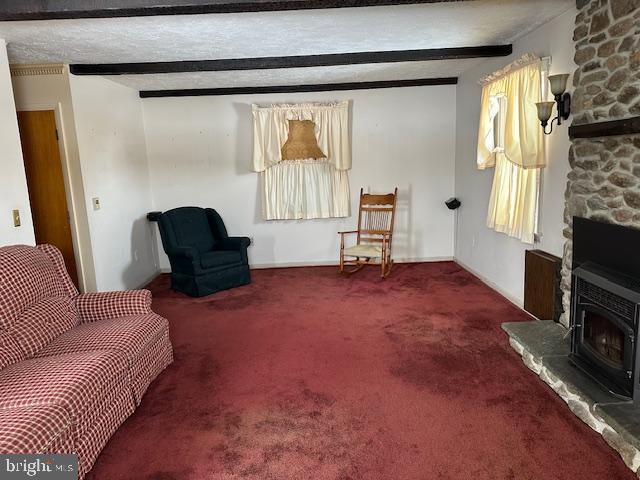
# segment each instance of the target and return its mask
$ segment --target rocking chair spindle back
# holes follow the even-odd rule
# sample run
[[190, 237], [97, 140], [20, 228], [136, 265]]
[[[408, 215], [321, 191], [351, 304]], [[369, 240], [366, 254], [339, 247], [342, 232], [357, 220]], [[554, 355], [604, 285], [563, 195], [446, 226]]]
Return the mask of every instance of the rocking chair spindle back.
[[[366, 265], [376, 265], [375, 259], [380, 259], [381, 275], [384, 278], [390, 274], [393, 263], [391, 256], [391, 251], [397, 195], [397, 187], [393, 193], [380, 195], [366, 194], [361, 188], [358, 221], [358, 230], [350, 232], [339, 232], [341, 236], [340, 261], [340, 271], [344, 273], [354, 273]], [[345, 248], [345, 235], [350, 233], [357, 233], [357, 242], [355, 246]], [[350, 271], [344, 268], [349, 265], [355, 266]]]

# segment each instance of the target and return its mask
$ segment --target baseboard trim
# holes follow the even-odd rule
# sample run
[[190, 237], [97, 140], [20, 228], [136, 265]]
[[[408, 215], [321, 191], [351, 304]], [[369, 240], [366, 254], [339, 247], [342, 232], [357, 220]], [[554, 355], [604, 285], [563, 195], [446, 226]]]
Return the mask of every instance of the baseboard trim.
[[453, 258], [455, 263], [475, 276], [485, 284], [508, 300], [511, 303], [529, 315], [532, 315], [524, 310], [524, 306], [523, 301], [513, 296], [507, 292], [495, 283], [473, 268], [461, 261], [457, 258]]
[[[254, 263], [250, 265], [251, 269], [259, 270], [259, 269], [282, 268], [314, 267], [325, 266], [329, 266], [338, 267], [338, 261], [309, 261], [307, 262], [291, 262], [269, 263]], [[424, 257], [405, 259], [407, 258], [400, 259], [394, 258], [394, 263], [425, 263], [436, 262], [455, 261], [454, 256], [435, 256], [433, 257]], [[170, 268], [163, 268], [159, 269], [159, 273], [169, 273], [171, 272]]]
[[[332, 266], [337, 268], [339, 264], [337, 260], [335, 261], [320, 261], [298, 262], [271, 263], [257, 264], [252, 264], [250, 269], [288, 268], [307, 267]], [[423, 263], [432, 262], [453, 261], [454, 257], [419, 257], [421, 258], [402, 259], [394, 258], [394, 263]]]

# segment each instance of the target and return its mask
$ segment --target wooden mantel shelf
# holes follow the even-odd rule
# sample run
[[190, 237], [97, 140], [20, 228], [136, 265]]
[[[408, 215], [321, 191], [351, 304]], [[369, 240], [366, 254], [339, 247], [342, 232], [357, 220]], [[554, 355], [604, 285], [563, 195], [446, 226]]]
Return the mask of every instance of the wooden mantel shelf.
[[591, 138], [620, 135], [640, 134], [640, 116], [617, 120], [572, 126], [569, 129], [569, 136], [571, 139], [580, 138]]

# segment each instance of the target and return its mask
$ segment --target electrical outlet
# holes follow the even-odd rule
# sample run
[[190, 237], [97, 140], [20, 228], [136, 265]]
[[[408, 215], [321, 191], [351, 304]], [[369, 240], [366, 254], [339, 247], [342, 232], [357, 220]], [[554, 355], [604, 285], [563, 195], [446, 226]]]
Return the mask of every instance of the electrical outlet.
[[12, 211], [14, 227], [20, 227], [21, 225], [20, 212], [17, 208]]
[[99, 197], [94, 197], [93, 199], [92, 197], [93, 210], [100, 210], [101, 206]]

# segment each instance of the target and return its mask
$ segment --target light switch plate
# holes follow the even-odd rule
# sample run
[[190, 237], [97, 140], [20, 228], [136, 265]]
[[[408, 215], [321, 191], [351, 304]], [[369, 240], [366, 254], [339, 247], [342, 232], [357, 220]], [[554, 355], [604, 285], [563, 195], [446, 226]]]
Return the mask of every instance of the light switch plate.
[[100, 200], [98, 197], [94, 197], [93, 199], [92, 197], [93, 210], [100, 210], [101, 206], [100, 204]]
[[20, 227], [21, 225], [20, 212], [17, 208], [12, 211], [14, 227]]

